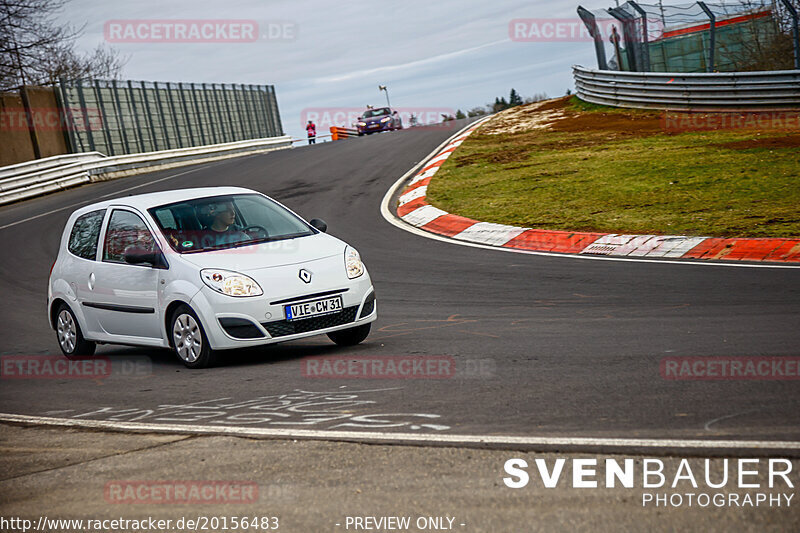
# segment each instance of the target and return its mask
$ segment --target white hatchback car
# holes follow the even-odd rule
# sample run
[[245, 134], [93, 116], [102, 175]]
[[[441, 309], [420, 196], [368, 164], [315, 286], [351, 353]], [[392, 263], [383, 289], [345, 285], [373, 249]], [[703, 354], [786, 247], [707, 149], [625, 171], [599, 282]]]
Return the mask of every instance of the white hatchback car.
[[97, 343], [120, 344], [172, 348], [188, 368], [201, 368], [211, 364], [220, 350], [274, 343], [325, 333], [340, 346], [358, 344], [368, 336], [371, 324], [377, 317], [375, 294], [370, 277], [356, 249], [325, 233], [327, 225], [317, 218], [308, 223], [284, 206], [257, 191], [233, 187], [216, 187], [152, 193], [101, 202], [78, 209], [70, 216], [61, 239], [59, 253], [51, 271], [48, 288], [48, 314], [64, 355], [92, 355]]

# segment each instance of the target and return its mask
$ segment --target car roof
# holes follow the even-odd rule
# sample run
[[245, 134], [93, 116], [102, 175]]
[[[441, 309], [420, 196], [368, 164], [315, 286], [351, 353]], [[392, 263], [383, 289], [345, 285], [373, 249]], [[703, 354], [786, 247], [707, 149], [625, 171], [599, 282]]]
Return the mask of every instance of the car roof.
[[224, 186], [225, 187], [211, 187], [179, 189], [119, 197], [85, 206], [74, 212], [79, 215], [86, 212], [107, 208], [111, 206], [129, 206], [143, 212], [150, 208], [162, 205], [201, 198], [223, 195], [236, 194], [261, 194], [248, 188]]

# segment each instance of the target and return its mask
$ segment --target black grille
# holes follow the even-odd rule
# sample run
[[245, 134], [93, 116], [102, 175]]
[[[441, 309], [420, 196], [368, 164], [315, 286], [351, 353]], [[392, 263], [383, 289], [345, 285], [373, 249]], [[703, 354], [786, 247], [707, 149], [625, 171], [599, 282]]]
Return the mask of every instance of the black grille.
[[239, 318], [227, 317], [225, 318], [220, 318], [219, 322], [221, 326], [231, 337], [244, 339], [264, 338], [263, 334], [253, 323], [248, 320]]
[[339, 312], [332, 314], [309, 318], [290, 322], [285, 320], [261, 323], [273, 338], [297, 334], [328, 328], [353, 322], [355, 319], [358, 306], [346, 308]]
[[375, 307], [375, 295], [373, 291], [367, 298], [365, 302], [361, 312], [358, 318], [363, 318], [369, 316], [373, 311]]

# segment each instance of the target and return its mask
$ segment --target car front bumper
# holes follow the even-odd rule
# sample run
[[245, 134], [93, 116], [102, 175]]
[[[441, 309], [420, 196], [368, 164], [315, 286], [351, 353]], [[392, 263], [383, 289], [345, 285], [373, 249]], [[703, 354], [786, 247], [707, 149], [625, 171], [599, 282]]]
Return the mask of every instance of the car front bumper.
[[[197, 312], [212, 348], [216, 350], [223, 350], [283, 342], [350, 328], [373, 322], [377, 317], [377, 306], [374, 289], [369, 276], [367, 272], [360, 277], [335, 286], [308, 288], [295, 288], [294, 295], [284, 292], [279, 295], [271, 294], [250, 298], [234, 298], [220, 294], [205, 286], [192, 300], [190, 305]], [[335, 313], [291, 321], [285, 319], [284, 305], [341, 294], [343, 309]]]
[[386, 123], [382, 123], [368, 124], [365, 126], [358, 126], [359, 133], [368, 133], [377, 132], [388, 131], [392, 129], [392, 122], [388, 122]]

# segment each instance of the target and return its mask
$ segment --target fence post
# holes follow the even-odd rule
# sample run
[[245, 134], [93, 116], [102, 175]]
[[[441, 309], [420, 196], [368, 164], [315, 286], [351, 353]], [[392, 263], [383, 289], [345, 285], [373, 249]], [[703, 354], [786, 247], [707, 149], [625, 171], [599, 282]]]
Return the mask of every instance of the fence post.
[[127, 83], [129, 104], [136, 129], [137, 144], [140, 152], [146, 152], [140, 121], [138, 110], [135, 101], [135, 96], [132, 81], [129, 79]]
[[206, 140], [205, 131], [202, 120], [202, 116], [200, 112], [195, 84], [196, 83], [191, 83], [192, 98], [195, 110], [195, 114], [200, 132], [201, 142], [203, 146], [208, 144]]
[[213, 118], [211, 107], [209, 99], [207, 85], [206, 83], [202, 83], [202, 87], [201, 91], [205, 102], [206, 116], [208, 119], [209, 128], [209, 132], [211, 139], [211, 144], [217, 144], [220, 142], [217, 137], [215, 124]]
[[140, 81], [140, 88], [142, 92], [142, 97], [144, 105], [144, 109], [147, 116], [151, 140], [151, 145], [153, 152], [161, 149], [156, 137], [153, 119], [154, 114], [151, 109], [149, 99], [147, 95], [147, 89], [144, 81]]
[[628, 1], [641, 17], [642, 21], [642, 38], [641, 53], [643, 72], [650, 72], [651, 67], [650, 64], [650, 58], [648, 45], [649, 39], [647, 13], [635, 1], [632, 0]]
[[789, 0], [781, 0], [783, 4], [789, 13], [792, 19], [792, 25], [794, 56], [794, 68], [800, 70], [800, 32], [798, 28], [798, 13], [794, 6], [790, 2]]
[[710, 22], [709, 33], [710, 40], [707, 63], [707, 72], [714, 72], [715, 62], [715, 22], [716, 20], [714, 15], [704, 2], [698, 0], [697, 5], [704, 11]]
[[229, 100], [225, 86], [222, 82], [221, 87], [222, 92], [221, 97], [225, 106], [226, 115], [231, 136], [231, 141], [236, 141], [236, 132], [234, 131], [233, 118], [231, 112]]
[[275, 122], [276, 126], [275, 136], [283, 135], [283, 131], [281, 119], [277, 103], [277, 98], [275, 89], [274, 85], [269, 85], [267, 90], [271, 91], [271, 102], [273, 105]]
[[166, 117], [158, 86], [158, 82], [154, 82], [154, 92], [158, 109], [160, 119], [159, 119], [165, 142], [167, 149], [171, 149], [171, 145], [166, 124]]
[[63, 124], [68, 124], [64, 133], [70, 153], [77, 153], [77, 143], [75, 138], [74, 123], [74, 118], [69, 108], [68, 100], [65, 87], [66, 83], [65, 78], [59, 78], [59, 82], [58, 85], [59, 89], [56, 93], [57, 99], [57, 104], [59, 108], [60, 119]]
[[220, 101], [217, 86], [216, 88], [216, 83], [212, 83], [213, 98], [215, 103], [216, 115], [221, 136], [220, 138], [220, 142], [228, 142], [228, 136], [227, 132], [225, 128], [225, 123], [221, 107], [220, 106]]
[[231, 86], [230, 96], [232, 100], [232, 104], [235, 110], [237, 118], [236, 122], [238, 123], [241, 134], [241, 140], [247, 139], [247, 134], [245, 128], [245, 123], [242, 111], [242, 107], [237, 91], [235, 82], [229, 85]]
[[176, 140], [178, 147], [183, 148], [185, 143], [179, 127], [176, 109], [175, 99], [173, 94], [172, 83], [167, 81], [167, 94], [170, 106], [170, 110], [173, 124], [174, 131], [176, 136]]
[[95, 96], [95, 98], [100, 108], [102, 124], [103, 137], [106, 144], [106, 150], [105, 148], [106, 155], [116, 155], [116, 153], [110, 131], [110, 124], [107, 118], [109, 115], [106, 111], [106, 105], [102, 95], [102, 89], [98, 81], [96, 80], [92, 83]]
[[596, 24], [596, 17], [592, 13], [581, 6], [577, 7], [577, 13], [582, 20], [594, 42], [599, 71], [600, 70], [608, 70], [603, 40], [602, 36]]
[[186, 128], [187, 132], [189, 136], [190, 146], [198, 146], [195, 142], [195, 138], [193, 128], [190, 119], [188, 108], [186, 101], [185, 91], [183, 87], [183, 81], [178, 83], [180, 97], [184, 116], [184, 124]]
[[261, 114], [263, 126], [262, 137], [270, 137], [271, 128], [270, 121], [270, 116], [267, 107], [266, 101], [264, 97], [265, 91], [265, 86], [257, 86], [256, 103], [258, 104]]
[[256, 132], [253, 123], [253, 118], [249, 100], [250, 95], [248, 90], [245, 88], [244, 83], [240, 85], [241, 90], [243, 103], [246, 115], [249, 128], [249, 134], [248, 138], [253, 139], [257, 138]]
[[[90, 151], [95, 151], [95, 145], [89, 122], [86, 113], [87, 109], [85, 95], [83, 89], [83, 85], [82, 80], [78, 79], [77, 82], [77, 88], [80, 106], [81, 106], [80, 112], [82, 117], [87, 139], [89, 144]], [[83, 139], [80, 139], [81, 148], [83, 151]]]
[[[628, 66], [630, 71], [641, 71], [642, 69], [640, 54], [637, 50], [635, 33], [632, 28], [634, 17], [628, 13], [622, 8], [617, 7], [612, 9], [607, 10], [610, 15], [619, 21], [622, 28], [622, 32], [625, 44], [625, 51], [629, 64]], [[622, 71], [622, 65], [620, 64], [620, 71]]]
[[26, 123], [35, 159], [41, 159], [41, 153], [37, 134], [35, 128], [34, 118], [28, 97], [25, 85], [21, 85], [20, 94], [23, 105], [23, 109], [26, 116]]
[[121, 134], [124, 149], [124, 153], [129, 154], [131, 153], [130, 146], [127, 134], [125, 120], [124, 122], [121, 103], [119, 96], [119, 93], [116, 80], [112, 80], [112, 93], [116, 104], [117, 114], [117, 120]]

